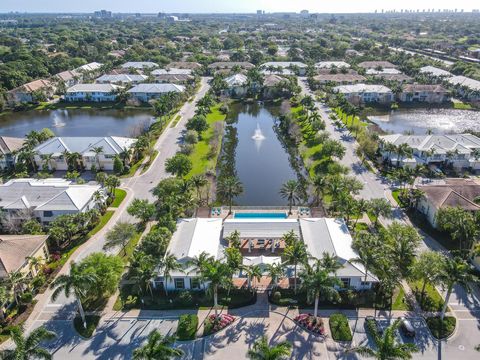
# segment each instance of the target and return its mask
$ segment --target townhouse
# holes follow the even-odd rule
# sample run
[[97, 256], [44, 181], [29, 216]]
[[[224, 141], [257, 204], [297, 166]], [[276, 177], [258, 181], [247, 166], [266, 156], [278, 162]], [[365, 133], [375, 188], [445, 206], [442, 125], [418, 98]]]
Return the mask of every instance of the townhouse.
[[111, 102], [116, 101], [117, 97], [117, 93], [122, 87], [112, 84], [77, 84], [67, 89], [64, 100], [68, 102]]
[[304, 76], [306, 73], [307, 65], [301, 62], [295, 61], [287, 61], [285, 62], [267, 62], [261, 65], [260, 68], [271, 72], [277, 71], [279, 74], [288, 75], [283, 73], [285, 69], [293, 72], [293, 73], [297, 72], [299, 76]]
[[156, 63], [147, 61], [141, 62], [131, 61], [133, 62], [127, 62], [121, 65], [122, 70], [123, 69], [130, 69], [141, 70], [158, 68], [160, 66]]
[[44, 98], [48, 100], [52, 98], [55, 91], [55, 85], [52, 81], [44, 79], [40, 79], [25, 84], [11, 90], [7, 92], [6, 100], [9, 105], [12, 106], [23, 103], [35, 103], [40, 101]]
[[403, 102], [416, 102], [437, 103], [441, 103], [446, 102], [450, 100], [449, 93], [447, 89], [440, 85], [430, 85], [414, 84], [411, 84], [403, 86], [402, 91], [399, 95], [399, 100]]
[[143, 83], [145, 84], [140, 84], [134, 87], [128, 91], [129, 95], [134, 99], [141, 102], [147, 102], [159, 98], [167, 93], [175, 92], [176, 93], [182, 93], [185, 91], [185, 87], [181, 85], [166, 83], [167, 84], [149, 83]]
[[137, 84], [145, 82], [149, 78], [145, 75], [133, 74], [106, 74], [97, 78], [95, 81], [98, 84], [113, 84], [126, 86], [125, 85]]
[[383, 104], [390, 104], [394, 100], [394, 96], [392, 91], [388, 87], [381, 85], [357, 84], [352, 85], [343, 85], [334, 87], [333, 91], [337, 93], [342, 93], [348, 101], [354, 104], [376, 103]]
[[0, 136], [0, 170], [3, 170], [11, 168], [15, 165], [15, 153], [23, 147], [24, 143], [24, 139], [22, 138], [8, 137], [4, 136]]
[[34, 149], [35, 153], [34, 160], [38, 169], [58, 170], [65, 171], [71, 168], [68, 157], [68, 153], [75, 153], [79, 154], [77, 161], [81, 167], [89, 170], [93, 167], [99, 170], [113, 171], [114, 167], [114, 158], [121, 155], [127, 165], [130, 160], [132, 149], [137, 139], [122, 137], [109, 136], [107, 137], [54, 137], [39, 145]]
[[247, 77], [243, 74], [235, 74], [231, 76], [230, 76], [225, 79], [225, 83], [227, 84], [227, 88], [224, 92], [224, 93], [234, 97], [240, 97], [246, 95], [246, 94], [248, 90], [248, 81]]

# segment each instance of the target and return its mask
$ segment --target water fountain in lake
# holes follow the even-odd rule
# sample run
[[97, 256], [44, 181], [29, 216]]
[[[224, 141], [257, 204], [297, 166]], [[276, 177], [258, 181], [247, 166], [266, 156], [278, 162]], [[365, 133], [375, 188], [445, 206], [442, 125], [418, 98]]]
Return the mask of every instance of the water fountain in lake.
[[[60, 117], [59, 112], [56, 111], [52, 113], [53, 126], [59, 128], [57, 127], [62, 127], [66, 125], [65, 122], [62, 122]], [[68, 111], [66, 110], [64, 110], [64, 114], [68, 116]]]
[[263, 135], [262, 131], [258, 122], [257, 121], [257, 126], [253, 135], [252, 138], [255, 142], [255, 146], [257, 150], [258, 151], [259, 151], [263, 140], [265, 140], [265, 136]]

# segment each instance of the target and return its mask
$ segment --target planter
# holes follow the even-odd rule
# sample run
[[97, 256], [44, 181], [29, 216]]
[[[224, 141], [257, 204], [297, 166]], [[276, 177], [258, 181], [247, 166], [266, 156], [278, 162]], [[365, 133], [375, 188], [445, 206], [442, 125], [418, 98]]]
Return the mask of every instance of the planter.
[[235, 317], [231, 315], [227, 314], [221, 314], [217, 316], [213, 314], [206, 318], [204, 326], [204, 336], [210, 335], [215, 333], [225, 328], [231, 324], [235, 321]]
[[325, 329], [323, 321], [320, 317], [315, 317], [311, 314], [300, 314], [294, 318], [294, 322], [299, 326], [312, 333], [318, 335], [325, 335]]

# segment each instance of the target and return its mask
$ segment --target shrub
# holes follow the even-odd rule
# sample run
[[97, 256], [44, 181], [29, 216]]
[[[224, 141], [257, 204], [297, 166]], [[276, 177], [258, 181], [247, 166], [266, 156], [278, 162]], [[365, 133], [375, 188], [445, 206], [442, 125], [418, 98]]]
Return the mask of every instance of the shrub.
[[348, 321], [347, 317], [343, 314], [338, 313], [330, 315], [329, 321], [330, 331], [333, 339], [337, 341], [352, 341], [352, 333]]
[[194, 314], [190, 314], [188, 315], [181, 315], [179, 321], [177, 329], [177, 336], [178, 340], [194, 340], [198, 326], [198, 316]]
[[198, 135], [197, 131], [193, 130], [189, 130], [185, 133], [184, 138], [184, 142], [187, 144], [196, 144], [198, 141]]
[[225, 115], [229, 112], [229, 108], [228, 104], [224, 103], [224, 105], [223, 103], [219, 109], [221, 113]]
[[281, 293], [279, 291], [275, 291], [273, 294], [272, 298], [274, 302], [279, 302], [281, 298]]
[[451, 335], [454, 331], [456, 326], [456, 319], [451, 316], [446, 316], [443, 321], [443, 327], [439, 316], [432, 317], [426, 318], [426, 322], [429, 329], [433, 336], [437, 339], [442, 339], [446, 338]]
[[116, 174], [121, 174], [124, 172], [124, 168], [123, 163], [117, 155], [114, 159], [113, 169]]

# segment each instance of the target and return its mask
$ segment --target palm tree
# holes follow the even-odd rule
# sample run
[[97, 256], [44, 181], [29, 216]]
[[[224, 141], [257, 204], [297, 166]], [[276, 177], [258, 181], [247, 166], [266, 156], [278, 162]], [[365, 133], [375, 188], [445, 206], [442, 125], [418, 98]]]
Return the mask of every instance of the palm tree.
[[330, 276], [330, 270], [323, 268], [318, 264], [310, 271], [303, 271], [300, 275], [302, 282], [302, 286], [307, 292], [309, 294], [314, 297], [314, 317], [317, 317], [318, 311], [318, 303], [321, 296], [330, 301], [334, 301], [338, 300], [340, 296], [338, 292], [335, 288], [335, 286], [339, 286], [343, 283], [338, 278]]
[[188, 261], [186, 265], [190, 270], [187, 274], [194, 273], [198, 275], [199, 275], [202, 286], [205, 291], [205, 282], [203, 278], [203, 275], [206, 264], [214, 260], [214, 257], [203, 251], [200, 255], [196, 256], [192, 259]]
[[290, 358], [292, 350], [292, 345], [288, 342], [282, 342], [276, 345], [269, 345], [266, 335], [261, 338], [254, 343], [252, 348], [247, 353], [248, 358], [252, 360], [279, 360], [286, 359]]
[[286, 260], [286, 262], [294, 265], [294, 292], [296, 295], [297, 289], [297, 270], [298, 264], [304, 262], [307, 258], [307, 252], [306, 247], [304, 243], [300, 241], [296, 241], [290, 245], [286, 247], [283, 255]]
[[366, 325], [373, 339], [373, 347], [365, 346], [357, 346], [346, 351], [349, 353], [356, 353], [364, 357], [371, 357], [380, 360], [406, 360], [412, 358], [412, 353], [419, 351], [417, 347], [414, 343], [398, 343], [396, 334], [397, 330], [400, 325], [400, 320], [396, 320], [393, 324], [386, 328], [382, 335], [380, 335], [379, 331], [373, 322], [366, 322]]
[[62, 291], [67, 298], [73, 293], [76, 299], [78, 309], [83, 322], [84, 327], [86, 328], [86, 319], [82, 304], [82, 300], [85, 296], [89, 288], [94, 287], [97, 280], [96, 276], [91, 273], [81, 271], [83, 270], [73, 261], [70, 266], [70, 274], [62, 274], [55, 279], [50, 286], [51, 289], [55, 289], [52, 295], [52, 300], [56, 300]]
[[296, 202], [298, 202], [300, 198], [299, 194], [300, 190], [300, 186], [298, 182], [295, 180], [288, 180], [287, 182], [283, 184], [280, 190], [280, 195], [284, 198], [288, 200], [289, 210], [289, 215], [293, 214], [292, 213], [292, 206], [294, 206]]
[[323, 193], [327, 183], [325, 178], [326, 177], [318, 175], [314, 177], [312, 184], [314, 188], [315, 197], [315, 201], [318, 207], [318, 205], [320, 205]]
[[266, 271], [267, 275], [272, 278], [273, 284], [273, 289], [276, 289], [278, 285], [279, 280], [283, 277], [284, 273], [284, 269], [282, 265], [283, 264], [267, 264]]
[[7, 279], [6, 280], [6, 285], [10, 290], [13, 294], [15, 302], [18, 306], [19, 302], [19, 296], [23, 291], [25, 286], [28, 282], [27, 278], [19, 271], [13, 271], [15, 272], [10, 272]]
[[67, 152], [63, 154], [65, 154], [65, 158], [68, 165], [71, 169], [75, 170], [79, 168], [79, 162], [81, 158], [81, 154], [77, 152]]
[[183, 270], [183, 266], [179, 263], [176, 257], [172, 254], [168, 252], [165, 255], [165, 256], [161, 262], [160, 267], [162, 268], [164, 283], [164, 289], [167, 296], [168, 296], [167, 283], [171, 278], [171, 272], [174, 271], [179, 271]]
[[238, 196], [243, 192], [243, 187], [241, 183], [238, 178], [234, 177], [227, 177], [219, 179], [218, 186], [217, 190], [221, 197], [228, 201], [229, 207], [229, 214], [231, 214], [232, 210], [233, 199]]
[[332, 273], [336, 276], [337, 270], [341, 269], [343, 266], [339, 261], [338, 257], [327, 252], [323, 252], [322, 257], [321, 259], [318, 259], [318, 265], [325, 269], [329, 274]]
[[[53, 158], [53, 154], [51, 153], [49, 154], [41, 154], [40, 156], [43, 162], [43, 170], [49, 170], [50, 168], [51, 161]], [[52, 170], [56, 170], [53, 168], [52, 166]]]
[[147, 343], [141, 347], [138, 348], [133, 351], [133, 360], [154, 360], [161, 359], [166, 360], [176, 358], [181, 356], [184, 354], [182, 350], [174, 348], [171, 346], [174, 342], [175, 338], [168, 336], [165, 337], [156, 330], [153, 330], [148, 336]]
[[192, 176], [191, 180], [191, 184], [195, 187], [197, 195], [197, 198], [200, 202], [201, 200], [201, 189], [206, 185], [208, 181], [204, 174], [199, 174], [197, 175]]
[[384, 151], [387, 153], [387, 158], [390, 164], [391, 164], [391, 153], [396, 151], [397, 147], [393, 143], [387, 142], [385, 142], [382, 146]]
[[137, 254], [144, 254], [137, 257], [135, 263], [132, 262], [133, 266], [130, 267], [131, 274], [130, 280], [134, 281], [135, 287], [138, 291], [139, 294], [144, 295], [148, 292], [150, 293], [152, 299], [153, 299], [152, 280], [155, 275], [155, 270], [153, 261], [150, 255], [146, 255], [142, 252], [138, 252]]
[[226, 287], [230, 286], [231, 282], [231, 272], [227, 265], [223, 263], [218, 260], [207, 262], [204, 269], [204, 279], [210, 283], [207, 291], [212, 292], [213, 296], [215, 313], [216, 318], [218, 314], [217, 312], [218, 302], [218, 291], [220, 287]]
[[42, 326], [34, 330], [26, 336], [24, 336], [22, 329], [18, 327], [13, 327], [11, 331], [11, 338], [15, 345], [14, 351], [9, 349], [2, 352], [2, 359], [28, 360], [33, 359], [43, 359], [48, 360], [52, 359], [52, 354], [47, 350], [41, 347], [40, 344], [46, 341], [52, 340], [56, 338], [56, 334]]
[[247, 272], [248, 289], [251, 290], [252, 285], [252, 280], [260, 281], [261, 278], [263, 274], [263, 272], [259, 265], [249, 265], [251, 266], [246, 266], [242, 268]]
[[99, 156], [102, 152], [103, 154], [103, 147], [101, 146], [97, 146], [99, 147], [92, 147], [91, 150], [95, 155], [95, 160], [100, 171], [101, 167]]
[[44, 264], [45, 259], [44, 258], [32, 256], [29, 256], [25, 258], [28, 261], [30, 273], [31, 273], [33, 277], [35, 272], [35, 274], [38, 272], [39, 266], [41, 270], [41, 268]]
[[408, 144], [404, 143], [401, 144], [396, 147], [397, 159], [397, 167], [399, 167], [401, 162], [405, 157], [410, 156], [413, 154], [413, 150]]
[[447, 291], [444, 302], [440, 317], [441, 317], [442, 323], [444, 318], [450, 297], [454, 286], [457, 285], [463, 286], [467, 291], [471, 291], [471, 283], [476, 280], [476, 277], [473, 275], [471, 266], [464, 260], [458, 256], [453, 258], [447, 258], [444, 264], [443, 269], [439, 277], [439, 281], [442, 285]]

